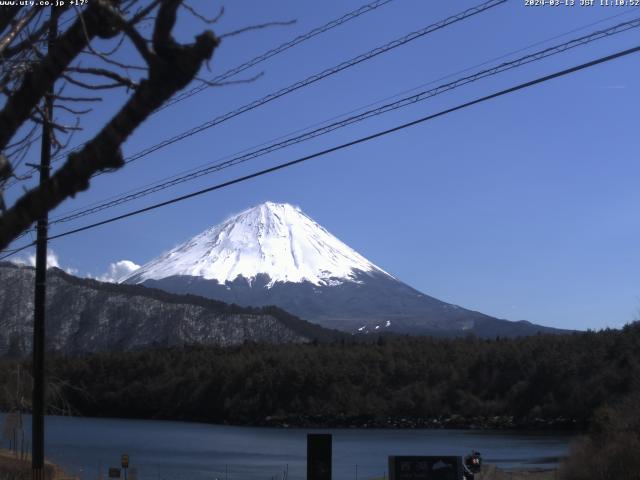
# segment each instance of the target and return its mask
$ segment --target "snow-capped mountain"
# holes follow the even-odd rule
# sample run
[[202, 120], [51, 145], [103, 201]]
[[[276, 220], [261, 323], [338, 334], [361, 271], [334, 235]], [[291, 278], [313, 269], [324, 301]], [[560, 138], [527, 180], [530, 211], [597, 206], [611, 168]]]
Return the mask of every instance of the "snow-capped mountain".
[[246, 306], [276, 305], [304, 319], [329, 328], [362, 333], [387, 331], [441, 335], [475, 334], [481, 336], [514, 336], [554, 330], [524, 322], [509, 322], [438, 300], [416, 290], [400, 281], [339, 240], [298, 208], [290, 205], [267, 202], [237, 214], [154, 259], [120, 281], [124, 283], [138, 283], [180, 294], [188, 293]]
[[270, 280], [266, 286], [270, 288], [277, 282], [307, 282], [319, 286], [335, 285], [344, 281], [355, 281], [357, 273], [372, 272], [388, 274], [339, 240], [293, 205], [267, 202], [237, 214], [221, 224], [210, 228], [186, 242], [146, 264], [134, 273], [120, 280], [129, 283], [141, 283], [148, 280], [158, 280], [177, 275], [198, 277], [220, 283], [230, 282], [240, 276], [252, 282], [260, 274], [269, 276]]

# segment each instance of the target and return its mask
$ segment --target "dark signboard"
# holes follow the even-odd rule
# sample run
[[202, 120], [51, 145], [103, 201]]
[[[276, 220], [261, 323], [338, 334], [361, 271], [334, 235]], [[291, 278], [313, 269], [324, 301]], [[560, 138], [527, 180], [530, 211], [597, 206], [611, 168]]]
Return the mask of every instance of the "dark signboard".
[[120, 474], [121, 472], [120, 468], [112, 467], [110, 469], [109, 467], [108, 474], [109, 478], [120, 478]]
[[331, 434], [308, 434], [307, 439], [307, 480], [331, 480], [332, 476], [331, 468], [332, 464], [332, 439]]
[[389, 456], [389, 480], [463, 480], [463, 473], [462, 458], [458, 456]]

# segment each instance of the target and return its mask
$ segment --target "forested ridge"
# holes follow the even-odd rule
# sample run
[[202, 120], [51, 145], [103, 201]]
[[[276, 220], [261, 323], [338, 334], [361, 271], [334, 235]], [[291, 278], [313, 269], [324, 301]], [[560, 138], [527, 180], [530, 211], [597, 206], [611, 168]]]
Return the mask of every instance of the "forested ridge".
[[[137, 285], [115, 284], [71, 276], [59, 269], [48, 269], [47, 304], [47, 350], [57, 351], [62, 355], [79, 355], [101, 352], [128, 351], [196, 344], [209, 345], [240, 345], [245, 341], [258, 341], [268, 343], [306, 342], [316, 339], [323, 341], [337, 340], [346, 335], [300, 319], [275, 306], [253, 308], [229, 304], [192, 295], [178, 295]], [[32, 267], [18, 266], [0, 262], [0, 356], [19, 358], [29, 355], [32, 349], [34, 282], [35, 271]]]
[[[247, 344], [239, 347], [190, 347], [60, 358], [51, 360], [49, 377], [57, 381], [64, 399], [73, 412], [82, 415], [188, 420], [221, 423], [266, 425], [473, 426], [505, 427], [542, 426], [582, 428], [586, 425], [597, 408], [617, 402], [640, 389], [640, 324], [634, 323], [622, 329], [561, 335], [543, 335], [514, 339], [436, 339], [424, 337], [380, 337], [367, 343], [344, 340], [328, 344], [286, 345]], [[0, 364], [0, 383], [9, 385], [17, 362], [5, 361]], [[2, 409], [12, 408], [6, 395], [0, 399]]]

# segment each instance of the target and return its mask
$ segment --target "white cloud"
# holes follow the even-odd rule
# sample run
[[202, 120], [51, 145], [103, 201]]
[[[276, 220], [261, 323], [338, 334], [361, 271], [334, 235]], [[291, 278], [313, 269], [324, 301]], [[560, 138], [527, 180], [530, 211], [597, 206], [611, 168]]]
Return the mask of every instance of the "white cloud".
[[121, 261], [114, 262], [109, 265], [108, 270], [105, 274], [96, 278], [97, 280], [105, 282], [117, 283], [119, 279], [120, 279], [132, 273], [141, 267], [133, 262], [129, 260], [119, 260]]
[[[60, 268], [59, 259], [57, 255], [52, 250], [48, 250], [47, 255], [47, 268], [53, 268], [51, 267]], [[27, 256], [27, 263], [33, 267], [35, 267], [36, 263], [36, 254], [32, 254]]]
[[[57, 268], [61, 269], [67, 273], [71, 275], [75, 275], [78, 273], [78, 269], [73, 268], [69, 267], [61, 267], [58, 255], [52, 250], [48, 248], [47, 255], [47, 269], [52, 268]], [[36, 257], [35, 252], [24, 257], [19, 257], [13, 260], [12, 262], [19, 265], [27, 265], [35, 267], [36, 261]]]
[[[134, 262], [129, 260], [121, 260], [116, 262], [110, 263], [107, 270], [104, 274], [96, 276], [90, 275], [82, 275], [103, 282], [117, 283], [122, 278], [129, 275], [141, 267]], [[79, 276], [79, 269], [61, 266], [59, 256], [53, 250], [49, 249], [47, 256], [47, 268], [55, 267], [64, 270], [67, 274]], [[21, 257], [13, 258], [12, 262], [19, 265], [27, 265], [35, 267], [36, 255], [32, 253]]]
[[28, 265], [28, 260], [22, 257], [15, 257], [10, 259], [7, 261], [16, 265], [25, 266], [23, 265]]

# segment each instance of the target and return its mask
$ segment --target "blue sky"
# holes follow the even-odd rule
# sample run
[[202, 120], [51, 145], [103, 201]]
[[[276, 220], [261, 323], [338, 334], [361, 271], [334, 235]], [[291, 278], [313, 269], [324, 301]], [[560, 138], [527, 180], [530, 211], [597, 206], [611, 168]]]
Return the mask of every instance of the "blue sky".
[[[266, 200], [293, 203], [339, 238], [390, 273], [429, 295], [498, 317], [576, 329], [618, 327], [637, 318], [640, 307], [640, 222], [638, 218], [640, 165], [637, 106], [640, 99], [640, 55], [634, 55], [442, 117], [422, 125], [273, 174], [127, 220], [55, 241], [50, 244], [61, 265], [95, 277], [105, 273], [111, 263], [125, 259], [141, 264], [238, 211]], [[640, 9], [621, 7], [526, 7], [524, 1], [513, 1], [424, 37], [146, 157], [119, 172], [95, 178], [90, 190], [57, 208], [52, 217], [237, 152], [573, 30], [598, 23], [505, 58], [509, 59], [639, 16]], [[481, 2], [397, 0], [290, 50], [241, 75], [240, 79], [265, 71], [254, 83], [211, 88], [152, 117], [124, 146], [125, 156], [403, 35]], [[640, 44], [640, 30], [636, 29], [461, 88], [418, 104], [81, 220], [52, 228], [53, 234], [279, 163], [482, 96], [523, 81]], [[295, 25], [260, 30], [225, 39], [202, 77], [213, 76], [362, 5], [356, 1], [236, 1], [226, 4], [226, 13], [214, 29], [218, 34], [267, 21], [296, 19]], [[123, 98], [113, 95], [84, 120], [86, 129], [75, 141], [90, 137]], [[184, 41], [206, 27], [183, 11], [178, 37]], [[192, 4], [205, 12], [213, 3], [203, 0]]]

